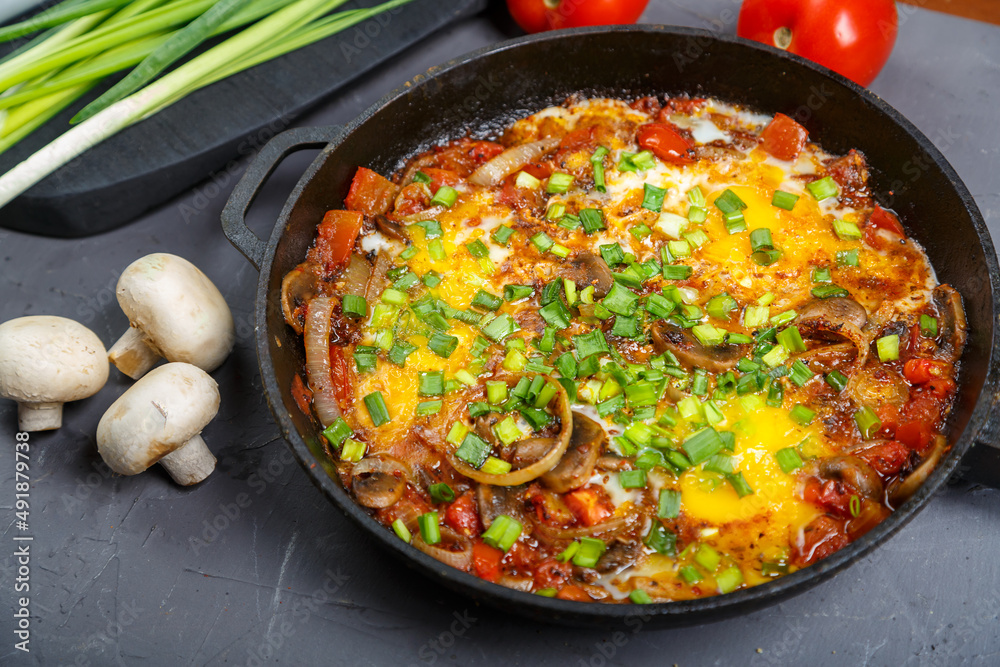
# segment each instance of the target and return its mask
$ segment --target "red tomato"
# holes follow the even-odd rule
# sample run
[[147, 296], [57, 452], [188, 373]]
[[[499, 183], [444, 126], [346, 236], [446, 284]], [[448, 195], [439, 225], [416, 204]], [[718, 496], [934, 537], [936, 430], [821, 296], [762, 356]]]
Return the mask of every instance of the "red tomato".
[[534, 581], [536, 588], [540, 589], [547, 588], [559, 588], [572, 576], [573, 566], [570, 562], [563, 563], [558, 561], [554, 558], [547, 558], [536, 565], [534, 572]]
[[665, 161], [680, 165], [690, 164], [694, 161], [689, 155], [692, 145], [671, 124], [657, 122], [642, 125], [637, 132], [637, 142], [641, 148], [650, 151], [659, 158]]
[[359, 167], [352, 181], [349, 192], [344, 201], [345, 206], [348, 210], [361, 212], [367, 215], [384, 214], [389, 210], [400, 188], [393, 183], [379, 174], [363, 167]]
[[901, 224], [895, 214], [882, 208], [877, 203], [869, 219], [869, 224], [880, 229], [885, 229], [905, 238], [906, 234]]
[[777, 47], [817, 62], [853, 80], [863, 86], [869, 85], [883, 67], [891, 52], [897, 35], [897, 10], [893, 0], [744, 0], [738, 20], [737, 35]]
[[931, 443], [932, 435], [930, 428], [925, 422], [919, 420], [915, 420], [901, 424], [896, 430], [895, 436], [897, 440], [912, 449], [923, 451]]
[[850, 507], [852, 498], [858, 494], [845, 484], [832, 480], [823, 481], [812, 476], [807, 480], [803, 493], [803, 499], [819, 506], [830, 512], [846, 518], [851, 516]]
[[479, 535], [479, 520], [474, 494], [470, 490], [451, 503], [446, 510], [444, 520], [446, 524], [459, 533], [468, 536]]
[[514, 19], [522, 29], [529, 33], [533, 33], [553, 29], [601, 25], [628, 24], [635, 23], [650, 0], [507, 0], [507, 7]]
[[943, 378], [946, 374], [947, 364], [930, 359], [922, 358], [914, 358], [907, 361], [904, 366], [904, 376], [911, 384], [924, 384], [928, 383], [935, 378]]
[[791, 118], [778, 112], [761, 134], [762, 148], [768, 153], [779, 159], [788, 161], [796, 159], [805, 144], [808, 137], [808, 132], [804, 127]]
[[436, 192], [441, 186], [453, 186], [459, 183], [462, 179], [457, 173], [451, 170], [431, 167], [426, 167], [421, 170], [431, 179], [429, 186], [432, 192]]
[[499, 577], [501, 572], [500, 565], [503, 556], [503, 552], [481, 542], [478, 542], [473, 544], [472, 553], [473, 572], [480, 578], [494, 583]]
[[351, 389], [352, 383], [350, 373], [350, 368], [345, 358], [342, 348], [338, 346], [331, 345], [330, 350], [331, 372], [331, 377], [335, 396], [341, 402], [345, 402], [351, 395]]
[[311, 415], [310, 407], [313, 394], [306, 386], [300, 376], [297, 373], [293, 378], [291, 386], [291, 391], [293, 399], [301, 412], [306, 415]]
[[881, 474], [886, 476], [898, 473], [909, 458], [910, 450], [899, 442], [890, 441], [885, 443], [869, 447], [857, 453], [858, 457], [864, 460]]
[[614, 510], [606, 493], [603, 488], [595, 486], [590, 486], [564, 494], [564, 500], [565, 504], [581, 523], [586, 526], [592, 526], [602, 522], [612, 515]]
[[332, 210], [326, 213], [318, 228], [316, 241], [314, 246], [307, 255], [308, 260], [322, 265], [327, 273], [333, 272], [347, 260], [352, 251], [363, 222], [363, 216], [361, 212]]

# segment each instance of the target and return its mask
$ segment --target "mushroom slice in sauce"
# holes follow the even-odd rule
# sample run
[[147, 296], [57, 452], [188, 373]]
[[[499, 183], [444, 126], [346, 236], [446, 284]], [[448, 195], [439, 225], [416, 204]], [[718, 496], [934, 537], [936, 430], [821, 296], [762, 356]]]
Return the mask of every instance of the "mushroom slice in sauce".
[[393, 505], [403, 494], [409, 474], [409, 469], [404, 463], [392, 457], [384, 455], [373, 455], [363, 459], [352, 468], [352, 489], [359, 503], [365, 507], [380, 509]]
[[560, 460], [556, 467], [541, 477], [542, 481], [554, 491], [562, 493], [585, 485], [592, 475], [598, 458], [607, 442], [607, 435], [602, 426], [582, 413], [573, 412], [573, 430], [569, 448]]
[[703, 346], [689, 330], [671, 324], [664, 320], [658, 320], [651, 328], [653, 344], [659, 354], [669, 349], [683, 365], [700, 368], [712, 373], [721, 373], [733, 369], [746, 352], [746, 345], [724, 345], [709, 347]]
[[575, 258], [566, 262], [560, 266], [558, 272], [561, 277], [572, 280], [576, 283], [577, 288], [581, 290], [593, 285], [595, 289], [594, 295], [598, 298], [602, 298], [607, 295], [613, 285], [613, 273], [604, 259], [592, 253], [584, 251], [577, 254]]

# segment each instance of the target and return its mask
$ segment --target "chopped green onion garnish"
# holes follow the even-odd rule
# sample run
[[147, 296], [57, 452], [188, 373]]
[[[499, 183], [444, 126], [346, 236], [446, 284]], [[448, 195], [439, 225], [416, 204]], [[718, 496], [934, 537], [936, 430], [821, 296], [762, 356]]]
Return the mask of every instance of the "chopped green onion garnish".
[[506, 246], [514, 232], [514, 230], [504, 225], [501, 225], [494, 230], [491, 236], [493, 240], [501, 245]]
[[407, 357], [418, 349], [417, 346], [404, 342], [396, 341], [387, 355], [390, 362], [398, 366], [403, 367], [405, 366], [405, 362]]
[[428, 348], [437, 355], [443, 358], [449, 358], [458, 346], [459, 338], [439, 332], [434, 332], [428, 342]]
[[724, 442], [714, 428], [708, 427], [697, 432], [690, 436], [683, 442], [681, 446], [691, 463], [696, 465], [705, 461], [713, 455], [719, 452], [724, 447]]
[[418, 516], [418, 523], [422, 539], [426, 544], [431, 545], [438, 544], [441, 540], [438, 511], [432, 511]]
[[660, 212], [662, 208], [664, 198], [668, 190], [653, 185], [649, 183], [644, 183], [644, 197], [641, 206], [649, 211]]
[[486, 310], [495, 311], [502, 305], [503, 300], [499, 297], [481, 289], [480, 288], [475, 295], [471, 303], [472, 307], [478, 307]]
[[727, 214], [741, 211], [747, 208], [747, 204], [734, 192], [730, 189], [726, 189], [723, 193], [716, 198], [714, 204], [723, 214]]
[[726, 332], [709, 324], [700, 324], [692, 327], [692, 333], [695, 337], [703, 346], [708, 347], [718, 346], [724, 344]]
[[442, 280], [441, 276], [437, 272], [432, 270], [427, 272], [422, 278], [423, 283], [429, 288], [434, 288], [438, 286]]
[[820, 201], [838, 195], [838, 188], [836, 183], [832, 177], [828, 176], [806, 184], [806, 188], [816, 201]]
[[418, 394], [421, 396], [442, 396], [444, 393], [444, 375], [443, 371], [431, 371], [429, 372], [422, 372], [418, 373]]
[[416, 256], [419, 251], [417, 247], [411, 245], [399, 254], [399, 258], [407, 261], [411, 259]]
[[647, 150], [644, 150], [631, 156], [629, 159], [632, 164], [637, 169], [641, 171], [646, 171], [656, 166], [655, 158], [652, 152]]
[[406, 293], [389, 287], [382, 292], [380, 299], [383, 303], [396, 306], [404, 306], [408, 301]]
[[578, 359], [582, 361], [594, 354], [609, 352], [609, 348], [603, 333], [599, 328], [585, 334], [573, 336], [574, 346], [576, 350]]
[[772, 198], [772, 205], [778, 208], [790, 211], [794, 208], [799, 196], [791, 193], [779, 190], [776, 190]]
[[522, 532], [523, 527], [521, 523], [506, 515], [499, 515], [493, 521], [488, 529], [483, 533], [482, 538], [484, 542], [490, 546], [501, 550], [505, 552], [510, 550]]
[[752, 250], [754, 252], [761, 250], [768, 250], [774, 248], [771, 232], [769, 228], [763, 227], [752, 231], [749, 236]]
[[685, 566], [679, 569], [678, 573], [687, 583], [692, 585], [700, 582], [703, 578], [702, 576], [695, 567], [688, 565], [690, 566]]
[[546, 252], [554, 245], [554, 241], [544, 232], [539, 232], [532, 236], [530, 240], [540, 252]]
[[443, 400], [433, 400], [431, 401], [426, 401], [418, 403], [415, 412], [416, 416], [426, 416], [439, 413], [443, 405]]
[[396, 535], [406, 543], [410, 543], [412, 536], [402, 519], [397, 519], [392, 523], [392, 527]]
[[785, 347], [789, 353], [798, 353], [806, 351], [806, 347], [800, 333], [799, 329], [795, 326], [791, 326], [778, 333], [776, 337], [778, 343]]
[[343, 444], [341, 452], [341, 460], [356, 462], [360, 461], [364, 457], [367, 447], [366, 443], [356, 440], [352, 438], [348, 438]]
[[707, 210], [703, 207], [691, 205], [689, 208], [687, 215], [687, 219], [691, 222], [696, 224], [703, 223], [707, 218]]
[[825, 267], [817, 267], [812, 270], [811, 275], [811, 280], [815, 283], [828, 283], [832, 281], [832, 277], [830, 269]]
[[862, 238], [863, 235], [860, 229], [855, 223], [843, 220], [837, 219], [833, 221], [833, 230], [838, 237], [843, 240], [856, 240]]
[[433, 260], [438, 261], [442, 261], [446, 259], [447, 255], [440, 239], [434, 239], [428, 243], [428, 253]]
[[599, 209], [591, 208], [580, 210], [579, 215], [585, 233], [589, 235], [597, 231], [605, 229], [603, 212]]
[[390, 421], [390, 417], [383, 396], [378, 390], [365, 396], [363, 400], [374, 425], [378, 427]]
[[701, 544], [694, 555], [695, 562], [709, 572], [713, 572], [717, 569], [721, 562], [721, 555], [713, 548], [706, 544]]
[[844, 374], [837, 370], [833, 370], [825, 376], [826, 382], [839, 393], [845, 388], [848, 382], [848, 378]]
[[477, 470], [481, 468], [489, 456], [491, 448], [489, 443], [484, 440], [474, 433], [469, 432], [465, 436], [461, 444], [455, 452], [456, 457], [467, 463]]
[[501, 342], [506, 337], [520, 330], [519, 325], [507, 314], [505, 313], [498, 316], [481, 328], [482, 333], [491, 339], [497, 342]]
[[494, 432], [504, 445], [508, 446], [524, 437], [522, 432], [512, 417], [508, 416], [494, 426]]
[[748, 227], [742, 212], [737, 212], [722, 214], [727, 232], [731, 235], [747, 231]]
[[879, 357], [882, 362], [894, 361], [899, 359], [899, 337], [896, 333], [878, 338], [876, 344], [877, 350]]
[[433, 182], [430, 176], [423, 172], [418, 170], [413, 177], [413, 182], [419, 183], [423, 183], [427, 184]]
[[366, 300], [363, 297], [350, 294], [346, 294], [343, 298], [342, 303], [342, 310], [344, 315], [354, 317], [366, 317], [368, 309]]
[[849, 296], [850, 293], [844, 288], [834, 284], [825, 284], [813, 288], [810, 293], [817, 298], [824, 299], [838, 297], [844, 297]]
[[634, 470], [626, 470], [619, 472], [618, 479], [622, 488], [629, 489], [646, 488], [646, 471], [641, 469]]
[[552, 174], [549, 178], [546, 189], [546, 192], [550, 194], [559, 194], [567, 192], [574, 180], [573, 176], [566, 173], [557, 172]]
[[801, 404], [797, 404], [789, 413], [790, 418], [797, 423], [803, 426], [809, 425], [814, 419], [816, 415], [816, 412]]
[[496, 457], [490, 456], [483, 465], [481, 469], [485, 474], [496, 475], [503, 475], [511, 471], [512, 464]]
[[437, 205], [449, 208], [456, 202], [459, 193], [453, 188], [449, 186], [441, 186], [434, 195], [430, 202], [431, 205]]
[[775, 458], [780, 468], [786, 473], [790, 473], [804, 465], [803, 460], [795, 448], [791, 447], [786, 447], [775, 452]]
[[541, 184], [541, 180], [526, 172], [522, 171], [517, 174], [515, 181], [515, 185], [517, 188], [532, 189], [537, 189]]
[[702, 207], [706, 205], [706, 200], [700, 186], [696, 186], [687, 192], [687, 198], [692, 205]]
[[836, 254], [836, 258], [838, 266], [859, 266], [859, 252], [857, 248], [844, 251], [838, 251]]
[[733, 566], [716, 575], [716, 581], [719, 592], [723, 594], [731, 592], [737, 589], [745, 581], [741, 571], [737, 566]]
[[609, 149], [603, 146], [599, 146], [592, 155], [590, 161], [593, 169], [595, 188], [602, 193], [606, 192], [603, 162], [604, 157], [609, 153]]
[[881, 428], [882, 424], [875, 412], [869, 406], [864, 406], [855, 412], [854, 419], [862, 435], [865, 439], [869, 439], [875, 436]]
[[734, 310], [738, 308], [738, 303], [734, 298], [724, 293], [713, 297], [706, 303], [706, 310], [711, 317], [722, 320], [729, 320], [729, 314]]
[[521, 299], [529, 297], [534, 294], [534, 287], [527, 285], [523, 285], [509, 284], [504, 286], [504, 299], [509, 302], [517, 301]]
[[581, 567], [593, 568], [597, 563], [606, 550], [606, 546], [604, 542], [598, 539], [591, 537], [582, 537], [579, 542], [580, 546], [573, 558], [573, 563]]
[[352, 430], [343, 418], [339, 417], [323, 431], [323, 435], [331, 445], [336, 448], [340, 447], [346, 439], [353, 435]]
[[652, 603], [652, 599], [646, 591], [641, 589], [634, 589], [629, 594], [630, 601], [635, 604], [648, 604]]
[[681, 492], [666, 488], [660, 490], [658, 501], [657, 517], [666, 519], [678, 517], [681, 503]]
[[446, 483], [436, 483], [430, 485], [428, 488], [432, 501], [436, 503], [445, 502], [452, 502], [455, 498], [455, 494], [452, 488]]
[[487, 381], [486, 384], [488, 402], [493, 405], [498, 405], [502, 403], [507, 399], [508, 393], [508, 388], [506, 382], [502, 380], [497, 381]]
[[607, 309], [616, 314], [628, 316], [634, 314], [637, 308], [639, 301], [639, 296], [617, 282], [615, 282], [602, 303]]
[[800, 387], [804, 386], [809, 380], [813, 378], [815, 374], [800, 360], [796, 360], [791, 367], [789, 376], [792, 382], [793, 382]]
[[424, 229], [425, 239], [432, 239], [442, 236], [443, 232], [440, 222], [435, 220], [427, 220], [414, 223], [414, 226]]
[[921, 315], [919, 319], [919, 325], [921, 333], [924, 337], [931, 338], [935, 338], [938, 333], [938, 322], [937, 318], [926, 315]]

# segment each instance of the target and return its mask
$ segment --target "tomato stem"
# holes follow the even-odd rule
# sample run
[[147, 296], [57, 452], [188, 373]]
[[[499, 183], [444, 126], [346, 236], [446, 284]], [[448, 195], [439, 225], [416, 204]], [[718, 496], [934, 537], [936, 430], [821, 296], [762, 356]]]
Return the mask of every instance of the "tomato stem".
[[774, 31], [773, 37], [773, 42], [776, 47], [783, 50], [787, 50], [791, 43], [793, 34], [790, 28], [783, 26]]

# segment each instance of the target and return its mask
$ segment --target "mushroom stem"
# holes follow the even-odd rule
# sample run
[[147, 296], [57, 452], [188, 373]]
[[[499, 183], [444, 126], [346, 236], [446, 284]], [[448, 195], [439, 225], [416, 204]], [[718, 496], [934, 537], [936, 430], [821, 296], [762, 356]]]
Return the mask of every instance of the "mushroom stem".
[[62, 415], [63, 403], [57, 402], [49, 402], [47, 403], [18, 403], [18, 411], [19, 427], [21, 431], [30, 432], [60, 429], [62, 422]]
[[186, 444], [160, 459], [159, 463], [165, 468], [175, 482], [185, 486], [197, 484], [209, 476], [215, 468], [216, 460], [199, 433], [191, 438]]
[[122, 372], [133, 379], [139, 379], [149, 371], [161, 357], [159, 353], [151, 348], [146, 337], [142, 331], [134, 327], [130, 327], [119, 339], [110, 350], [108, 356], [109, 361], [113, 364]]

